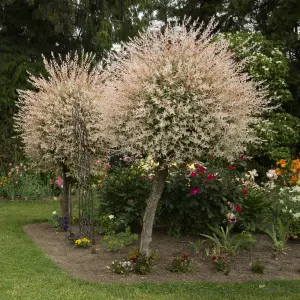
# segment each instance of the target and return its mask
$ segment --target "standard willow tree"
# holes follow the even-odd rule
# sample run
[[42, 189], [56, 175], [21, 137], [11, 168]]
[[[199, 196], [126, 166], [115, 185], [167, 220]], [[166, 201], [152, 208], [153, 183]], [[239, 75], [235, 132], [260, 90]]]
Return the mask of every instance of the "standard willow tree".
[[72, 219], [72, 205], [70, 194], [71, 177], [68, 173], [72, 172], [76, 174], [76, 165], [78, 161], [78, 138], [76, 138], [76, 121], [78, 117], [85, 126], [85, 147], [92, 158], [95, 153], [100, 153], [103, 144], [101, 116], [102, 87], [105, 76], [92, 66], [94, 56], [92, 54], [76, 53], [72, 56], [69, 52], [63, 59], [60, 55], [57, 59], [53, 56], [49, 61], [44, 58], [44, 66], [50, 78], [30, 76], [30, 80], [35, 90], [28, 90], [20, 91], [19, 104], [19, 111], [15, 118], [16, 124], [16, 129], [20, 132], [26, 155], [32, 159], [44, 169], [53, 170], [61, 169], [63, 176], [63, 196], [61, 202], [62, 215]]
[[258, 122], [262, 113], [268, 109], [269, 102], [266, 91], [256, 83], [247, 75], [242, 72], [244, 62], [235, 63], [228, 43], [224, 40], [213, 41], [214, 36], [213, 31], [216, 25], [213, 19], [205, 29], [186, 20], [182, 25], [170, 26], [162, 33], [150, 31], [141, 34], [124, 45], [123, 49], [112, 61], [111, 68], [112, 78], [107, 84], [106, 94], [115, 110], [110, 114], [106, 115], [123, 149], [136, 153], [150, 153], [158, 165], [156, 170], [155, 177], [144, 215], [140, 248], [140, 252], [149, 255], [149, 247], [152, 237], [152, 230], [156, 211], [168, 174], [168, 165], [173, 162], [177, 163], [198, 160], [209, 154], [231, 160], [239, 154], [244, 152], [248, 143], [259, 142], [252, 125]]

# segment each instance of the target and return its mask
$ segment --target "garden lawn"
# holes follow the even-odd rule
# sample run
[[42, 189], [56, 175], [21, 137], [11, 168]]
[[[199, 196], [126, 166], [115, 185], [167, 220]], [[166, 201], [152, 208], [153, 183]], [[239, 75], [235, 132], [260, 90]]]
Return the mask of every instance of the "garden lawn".
[[287, 280], [283, 281], [258, 281], [238, 284], [232, 283], [184, 283], [142, 284], [111, 284], [91, 283], [81, 280], [73, 279], [51, 261], [30, 239], [23, 231], [23, 225], [35, 222], [43, 222], [50, 218], [53, 210], [59, 210], [59, 202], [49, 201], [29, 201], [11, 202], [0, 200], [0, 226], [1, 230], [0, 237], [0, 300], [13, 299], [40, 299], [44, 300], [51, 299], [73, 300], [80, 299], [106, 299], [140, 299], [219, 299], [246, 299], [300, 299], [300, 281]]

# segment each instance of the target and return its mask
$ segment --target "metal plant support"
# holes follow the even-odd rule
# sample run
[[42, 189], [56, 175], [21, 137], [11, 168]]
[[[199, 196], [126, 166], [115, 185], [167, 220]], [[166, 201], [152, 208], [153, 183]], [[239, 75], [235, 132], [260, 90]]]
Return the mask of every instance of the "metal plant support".
[[73, 117], [74, 115], [75, 141], [77, 144], [78, 149], [77, 154], [76, 175], [78, 182], [78, 190], [77, 195], [79, 203], [79, 228], [81, 236], [87, 237], [91, 240], [93, 245], [95, 243], [94, 222], [93, 223], [94, 213], [94, 194], [92, 186], [91, 163], [91, 157], [89, 152], [86, 125], [79, 103], [74, 108]]

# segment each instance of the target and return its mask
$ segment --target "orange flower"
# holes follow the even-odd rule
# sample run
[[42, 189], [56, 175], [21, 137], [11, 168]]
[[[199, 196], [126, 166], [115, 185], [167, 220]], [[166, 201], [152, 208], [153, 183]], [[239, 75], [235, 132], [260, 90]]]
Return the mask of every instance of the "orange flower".
[[294, 183], [298, 181], [298, 176], [293, 175], [290, 180], [290, 183]]
[[279, 176], [281, 175], [281, 170], [278, 168], [276, 168], [275, 171], [278, 177]]
[[287, 161], [283, 159], [282, 159], [280, 160], [275, 164], [282, 166], [280, 167], [285, 168], [287, 164]]

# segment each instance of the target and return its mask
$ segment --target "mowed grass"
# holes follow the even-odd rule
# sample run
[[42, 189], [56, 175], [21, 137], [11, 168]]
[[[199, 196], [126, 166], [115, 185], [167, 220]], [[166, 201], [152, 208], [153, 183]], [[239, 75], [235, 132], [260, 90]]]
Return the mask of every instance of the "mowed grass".
[[90, 283], [86, 281], [74, 279], [53, 263], [26, 235], [22, 229], [25, 224], [44, 221], [51, 218], [52, 211], [59, 209], [57, 201], [24, 201], [16, 202], [0, 201], [0, 300], [13, 299], [41, 299], [45, 300], [52, 299], [76, 299], [107, 299], [158, 299], [215, 299], [220, 300], [245, 299], [300, 299], [300, 281], [287, 280], [283, 281], [258, 281], [239, 284], [235, 283], [226, 284], [212, 283], [181, 283], [143, 284], [112, 284]]

